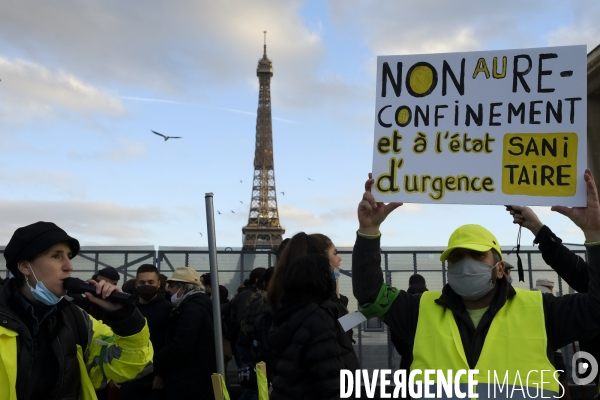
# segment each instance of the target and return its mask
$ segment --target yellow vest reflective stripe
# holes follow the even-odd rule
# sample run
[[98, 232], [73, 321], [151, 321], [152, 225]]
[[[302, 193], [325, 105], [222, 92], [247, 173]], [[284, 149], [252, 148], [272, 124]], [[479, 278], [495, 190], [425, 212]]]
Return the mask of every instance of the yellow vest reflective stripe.
[[[532, 398], [543, 385], [544, 392], [562, 393], [556, 378], [555, 369], [547, 357], [547, 339], [543, 306], [541, 292], [515, 289], [518, 294], [511, 299], [507, 299], [506, 303], [495, 315], [485, 339], [481, 354], [475, 367], [479, 372], [475, 377], [479, 384], [486, 387], [478, 387], [479, 399], [487, 397], [488, 383], [507, 384], [511, 388], [516, 385], [515, 392], [512, 397], [520, 397], [520, 385], [523, 389], [530, 388]], [[460, 334], [451, 310], [434, 302], [442, 294], [438, 292], [424, 292], [420, 301], [418, 321], [413, 351], [414, 359], [410, 370], [421, 369], [452, 370], [453, 374], [459, 370], [469, 370]], [[461, 383], [467, 384], [467, 375], [461, 376]], [[499, 385], [496, 389], [496, 398], [504, 396], [498, 394]], [[495, 382], [494, 372], [498, 378]]]

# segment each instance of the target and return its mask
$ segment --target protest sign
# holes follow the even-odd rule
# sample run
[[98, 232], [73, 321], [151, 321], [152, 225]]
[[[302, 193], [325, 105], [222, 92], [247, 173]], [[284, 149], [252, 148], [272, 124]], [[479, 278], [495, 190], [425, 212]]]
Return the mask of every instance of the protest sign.
[[422, 55], [382, 56], [377, 57], [377, 84], [373, 159], [374, 195], [376, 200], [385, 202], [398, 201], [418, 203], [502, 204], [585, 206], [586, 188], [583, 176], [586, 165], [586, 46], [567, 46], [561, 47]]

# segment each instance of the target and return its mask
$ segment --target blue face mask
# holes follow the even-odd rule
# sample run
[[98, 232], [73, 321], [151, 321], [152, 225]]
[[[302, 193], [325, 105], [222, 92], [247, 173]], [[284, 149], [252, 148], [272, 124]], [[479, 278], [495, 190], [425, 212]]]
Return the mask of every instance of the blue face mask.
[[44, 284], [37, 279], [30, 264], [28, 263], [30, 269], [33, 275], [37, 282], [35, 288], [28, 284], [31, 293], [34, 299], [48, 306], [56, 305], [64, 296], [59, 297], [55, 295], [46, 288]]
[[339, 269], [338, 268], [334, 268], [333, 273], [332, 271], [332, 276], [334, 280], [338, 280], [341, 274]]

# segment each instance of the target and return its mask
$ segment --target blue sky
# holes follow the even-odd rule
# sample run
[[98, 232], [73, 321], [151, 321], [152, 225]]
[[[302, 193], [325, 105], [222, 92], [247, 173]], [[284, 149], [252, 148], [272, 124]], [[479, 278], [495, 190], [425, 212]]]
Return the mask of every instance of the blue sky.
[[[241, 247], [241, 228], [247, 223], [254, 155], [255, 115], [258, 100], [256, 64], [262, 53], [263, 30], [267, 30], [268, 55], [274, 66], [272, 85], [274, 147], [277, 185], [280, 217], [288, 236], [300, 231], [325, 233], [339, 246], [352, 246], [357, 225], [355, 213], [371, 165], [376, 55], [466, 51], [578, 44], [587, 44], [589, 51], [600, 43], [600, 4], [597, 0], [528, 2], [510, 1], [499, 3], [468, 1], [241, 1], [137, 1], [71, 2], [5, 1], [0, 20], [0, 213], [0, 243], [6, 243], [16, 228], [40, 220], [54, 221], [87, 245], [207, 246], [204, 194], [213, 191], [215, 203], [218, 247]], [[443, 246], [453, 229], [464, 223], [481, 223], [494, 232], [502, 245], [513, 245], [517, 231], [502, 206], [411, 205], [399, 208], [382, 228], [384, 246]], [[583, 234], [567, 219], [539, 207], [540, 217], [566, 242], [583, 242]], [[150, 130], [184, 138], [165, 142]], [[533, 236], [524, 233], [523, 242], [529, 244]]]

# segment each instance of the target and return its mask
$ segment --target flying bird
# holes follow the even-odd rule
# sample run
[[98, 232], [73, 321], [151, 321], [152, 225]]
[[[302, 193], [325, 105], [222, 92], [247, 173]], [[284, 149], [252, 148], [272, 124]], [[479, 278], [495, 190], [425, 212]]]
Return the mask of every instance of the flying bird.
[[164, 135], [159, 133], [152, 130], [150, 131], [157, 135], [163, 137], [166, 142], [169, 139], [175, 139], [180, 138], [182, 137], [166, 136]]
[[242, 203], [244, 202], [240, 201], [241, 204], [244, 204]]
[[217, 212], [220, 216], [221, 214], [221, 212], [217, 210]]
[[200, 236], [202, 237], [203, 236], [201, 232], [199, 232]]
[[235, 213], [232, 209], [231, 212], [231, 213]]
[[284, 196], [285, 196], [285, 193], [283, 192], [279, 192]]
[[240, 183], [243, 183], [242, 179], [241, 181], [240, 179]]
[[308, 180], [312, 181], [314, 180], [309, 177], [308, 178], [308, 179]]

